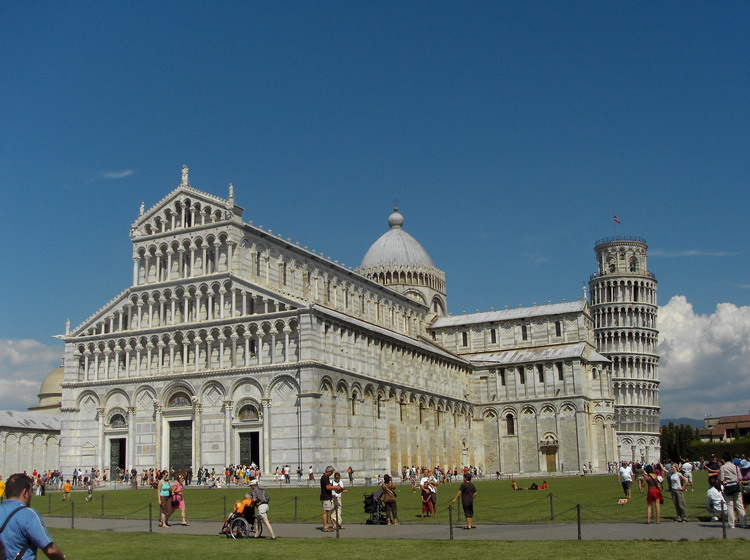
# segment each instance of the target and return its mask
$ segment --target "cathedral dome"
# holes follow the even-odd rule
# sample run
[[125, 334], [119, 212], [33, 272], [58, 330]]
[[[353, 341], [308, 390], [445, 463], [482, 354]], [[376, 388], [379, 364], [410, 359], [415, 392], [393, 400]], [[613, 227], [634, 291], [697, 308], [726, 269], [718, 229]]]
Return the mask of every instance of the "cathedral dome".
[[39, 404], [33, 407], [29, 407], [29, 411], [53, 413], [60, 412], [62, 396], [62, 383], [64, 379], [64, 367], [60, 366], [49, 373], [42, 383], [40, 389], [38, 396], [39, 400]]
[[402, 229], [404, 222], [404, 216], [395, 209], [388, 219], [390, 230], [384, 234], [369, 248], [360, 265], [360, 269], [368, 269], [377, 267], [416, 266], [434, 267], [433, 261], [420, 243], [409, 234]]

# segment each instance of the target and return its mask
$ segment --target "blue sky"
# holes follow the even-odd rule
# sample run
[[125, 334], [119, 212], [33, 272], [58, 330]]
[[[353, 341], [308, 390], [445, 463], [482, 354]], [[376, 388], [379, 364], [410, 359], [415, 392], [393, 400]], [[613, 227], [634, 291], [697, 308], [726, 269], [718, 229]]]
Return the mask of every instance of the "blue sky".
[[[4, 238], [0, 310], [0, 377], [36, 386], [61, 346], [49, 337], [63, 331], [66, 317], [76, 326], [130, 284], [132, 269], [129, 229], [143, 200], [148, 208], [179, 183], [181, 164], [189, 164], [192, 186], [224, 197], [231, 181], [246, 218], [354, 267], [385, 228], [393, 199], [398, 199], [406, 229], [420, 241], [446, 275], [451, 313], [576, 299], [595, 267], [594, 241], [615, 233], [612, 213], [621, 218], [618, 234], [645, 237], [650, 247], [649, 268], [657, 275], [662, 305], [681, 295], [677, 325], [701, 319], [720, 321], [717, 305], [731, 303], [743, 321], [750, 309], [750, 268], [746, 230], [750, 119], [747, 29], [749, 3], [447, 2], [79, 2], [6, 4], [0, 21], [2, 125], [0, 129], [0, 182], [6, 209], [0, 226]], [[665, 414], [695, 416], [711, 412], [746, 412], [750, 401], [718, 397], [710, 410], [684, 400], [669, 402], [668, 380], [685, 374], [662, 363]], [[747, 363], [742, 343], [728, 341], [724, 351]], [[674, 340], [667, 324], [671, 352], [695, 342]], [[733, 376], [747, 387], [750, 371], [739, 368]], [[695, 379], [708, 372], [694, 362]]]

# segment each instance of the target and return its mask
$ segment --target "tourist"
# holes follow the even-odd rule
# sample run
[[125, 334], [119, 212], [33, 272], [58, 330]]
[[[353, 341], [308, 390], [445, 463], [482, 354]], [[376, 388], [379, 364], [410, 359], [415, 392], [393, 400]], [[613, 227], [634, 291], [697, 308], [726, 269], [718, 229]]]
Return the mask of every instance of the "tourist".
[[706, 509], [712, 516], [710, 521], [719, 521], [719, 514], [723, 517], [726, 515], [727, 507], [725, 499], [720, 490], [720, 483], [715, 479], [707, 492], [706, 497]]
[[327, 466], [323, 474], [320, 479], [320, 487], [321, 489], [320, 498], [323, 510], [322, 514], [323, 526], [323, 532], [330, 532], [334, 530], [329, 525], [329, 518], [330, 514], [334, 508], [333, 497], [333, 491], [339, 491], [343, 488], [334, 486], [331, 482], [330, 477], [334, 470], [334, 466]]
[[255, 514], [261, 521], [268, 531], [272, 540], [276, 540], [276, 537], [268, 517], [269, 505], [270, 499], [265, 491], [259, 487], [257, 479], [251, 479], [249, 483], [252, 490], [251, 495], [255, 509]]
[[349, 481], [350, 484], [353, 484], [353, 479], [354, 471], [352, 467], [353, 466], [349, 466], [347, 470]]
[[348, 490], [344, 489], [344, 485], [341, 481], [341, 476], [339, 472], [335, 472], [333, 484], [335, 488], [332, 491], [334, 506], [331, 515], [331, 527], [336, 528], [343, 529], [342, 514], [342, 504], [341, 500], [343, 493], [348, 493]]
[[463, 477], [464, 479], [456, 495], [450, 503], [455, 503], [459, 496], [462, 498], [462, 505], [467, 524], [463, 529], [474, 529], [473, 520], [474, 515], [473, 504], [475, 497], [476, 499], [477, 491], [475, 486], [471, 481], [473, 476], [469, 473], [465, 473]]
[[380, 486], [382, 491], [381, 493], [380, 500], [384, 505], [388, 525], [399, 525], [397, 510], [397, 495], [395, 491], [396, 486], [389, 474], [385, 474], [383, 477], [383, 481]]
[[660, 488], [660, 483], [651, 464], [645, 466], [644, 473], [639, 482], [639, 487], [642, 492], [645, 485], [648, 489], [647, 500], [647, 519], [646, 524], [651, 523], [652, 511], [652, 507], [655, 502], [656, 506], [656, 523], [661, 524], [661, 506], [663, 499]]
[[6, 484], [3, 480], [3, 478], [1, 474], [0, 477], [0, 500], [4, 499]]
[[421, 517], [424, 520], [425, 514], [430, 518], [434, 512], [434, 505], [432, 487], [430, 483], [430, 474], [429, 469], [423, 469], [423, 475], [419, 482], [419, 487], [421, 491], [421, 500], [422, 504]]
[[741, 524], [743, 527], [747, 527], [742, 495], [741, 482], [743, 477], [738, 466], [733, 461], [733, 457], [729, 454], [724, 455], [724, 461], [719, 470], [718, 480], [722, 485], [723, 493], [727, 504], [728, 514], [728, 525], [730, 529], [737, 527]]
[[308, 480], [310, 481], [314, 481], [314, 472], [312, 464], [309, 468], [308, 473]]
[[63, 486], [63, 496], [62, 500], [65, 501], [70, 501], [70, 498], [72, 487], [70, 479], [69, 478]]
[[669, 478], [669, 486], [676, 512], [675, 522], [688, 522], [687, 508], [685, 500], [684, 493], [689, 482], [686, 476], [681, 472], [678, 463], [672, 464], [672, 473]]
[[6, 484], [5, 491], [7, 498], [0, 506], [0, 527], [4, 527], [2, 534], [2, 543], [5, 550], [6, 558], [23, 558], [28, 551], [31, 558], [36, 558], [36, 549], [41, 549], [50, 560], [65, 560], [65, 556], [60, 548], [54, 543], [37, 511], [31, 508], [33, 481], [27, 474], [17, 473], [9, 477]]
[[168, 519], [172, 515], [173, 511], [171, 503], [171, 484], [169, 481], [169, 471], [163, 470], [159, 481], [157, 485], [157, 492], [158, 502], [160, 509], [160, 513], [159, 526], [163, 528], [169, 528]]
[[715, 455], [711, 455], [710, 459], [705, 463], [705, 468], [707, 472], [708, 476], [708, 483], [709, 487], [714, 486], [716, 481], [718, 480], [719, 472], [721, 464]]
[[184, 491], [185, 479], [181, 473], [172, 486], [172, 496], [171, 505], [174, 510], [180, 510], [181, 514], [181, 525], [185, 526], [189, 525], [186, 520], [186, 507], [184, 497]]
[[632, 468], [627, 461], [623, 461], [621, 466], [618, 472], [618, 480], [621, 484], [627, 500], [631, 498], [631, 491], [633, 476], [633, 472]]
[[682, 463], [680, 469], [684, 477], [687, 481], [686, 488], [689, 484], [691, 491], [694, 491], [693, 474], [694, 467], [692, 463], [688, 460], [682, 459]]

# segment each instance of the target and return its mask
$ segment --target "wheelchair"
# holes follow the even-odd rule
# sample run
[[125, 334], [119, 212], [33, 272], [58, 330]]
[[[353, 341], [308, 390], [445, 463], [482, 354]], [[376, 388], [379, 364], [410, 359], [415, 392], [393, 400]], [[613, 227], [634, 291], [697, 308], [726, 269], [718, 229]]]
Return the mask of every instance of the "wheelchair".
[[243, 514], [233, 513], [228, 522], [228, 537], [234, 539], [251, 538], [257, 538], [262, 535], [263, 527], [261, 519], [255, 515], [255, 507], [246, 507]]

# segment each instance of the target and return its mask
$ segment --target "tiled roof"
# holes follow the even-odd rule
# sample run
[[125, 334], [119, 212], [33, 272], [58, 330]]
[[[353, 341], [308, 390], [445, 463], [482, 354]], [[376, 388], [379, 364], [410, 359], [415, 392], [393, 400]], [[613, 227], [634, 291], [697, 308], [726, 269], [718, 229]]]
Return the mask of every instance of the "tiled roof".
[[[560, 360], [584, 357], [587, 345], [583, 343], [572, 344], [534, 349], [512, 349], [507, 351], [482, 354], [469, 357], [469, 360], [473, 363], [490, 363], [500, 365], [524, 363], [556, 360]], [[608, 362], [609, 359], [592, 350], [586, 359], [591, 362]]]
[[20, 429], [42, 431], [54, 431], [59, 432], [61, 429], [61, 417], [56, 415], [31, 412], [25, 412], [9, 410], [0, 410], [0, 428]]
[[543, 305], [469, 314], [454, 315], [438, 318], [430, 327], [434, 329], [484, 323], [490, 323], [542, 316], [560, 315], [584, 311], [586, 304], [585, 299], [577, 301]]

